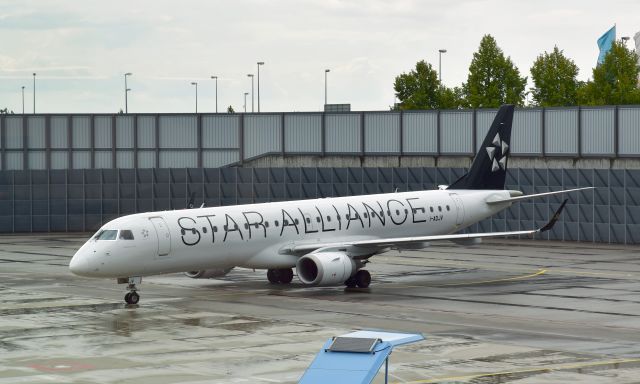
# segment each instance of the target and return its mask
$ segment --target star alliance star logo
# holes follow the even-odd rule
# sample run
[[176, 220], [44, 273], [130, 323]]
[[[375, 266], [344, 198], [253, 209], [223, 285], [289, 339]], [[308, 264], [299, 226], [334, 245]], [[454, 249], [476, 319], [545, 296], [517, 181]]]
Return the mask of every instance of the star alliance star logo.
[[499, 170], [506, 170], [507, 162], [507, 156], [509, 149], [509, 145], [504, 141], [500, 137], [498, 132], [492, 142], [493, 146], [486, 147], [489, 158], [492, 163], [491, 167], [491, 171], [495, 172]]

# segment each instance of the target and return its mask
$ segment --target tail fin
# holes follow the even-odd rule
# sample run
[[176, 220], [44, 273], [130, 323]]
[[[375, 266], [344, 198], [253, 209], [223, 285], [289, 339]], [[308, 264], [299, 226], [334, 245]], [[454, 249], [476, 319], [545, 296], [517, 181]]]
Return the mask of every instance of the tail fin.
[[468, 172], [455, 182], [446, 189], [504, 189], [507, 166], [507, 160], [510, 153], [510, 140], [513, 116], [514, 112], [514, 105], [502, 105], [499, 110], [481, 146], [478, 151]]

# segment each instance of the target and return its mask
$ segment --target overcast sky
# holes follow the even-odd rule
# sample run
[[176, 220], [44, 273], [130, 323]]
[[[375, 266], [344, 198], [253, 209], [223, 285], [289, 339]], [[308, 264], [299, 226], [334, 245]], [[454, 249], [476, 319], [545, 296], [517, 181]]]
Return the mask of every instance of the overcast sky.
[[[242, 110], [244, 92], [251, 92], [251, 80], [246, 74], [256, 72], [256, 61], [266, 62], [260, 71], [261, 110], [266, 112], [311, 111], [321, 110], [324, 99], [324, 69], [328, 67], [328, 103], [351, 103], [353, 110], [384, 110], [394, 103], [393, 80], [398, 74], [411, 70], [417, 61], [423, 59], [438, 67], [438, 48], [448, 49], [442, 58], [442, 78], [447, 86], [460, 85], [466, 78], [471, 58], [484, 34], [490, 34], [526, 77], [536, 55], [557, 45], [580, 67], [579, 79], [590, 78], [598, 53], [596, 39], [615, 23], [619, 36], [632, 36], [640, 30], [640, 0], [525, 1], [503, 0], [465, 1], [357, 0], [239, 0], [235, 1], [81, 0], [3, 0], [0, 4], [0, 105], [21, 112], [21, 86], [25, 86], [25, 106], [27, 113], [33, 110], [32, 72], [36, 72], [36, 111], [51, 113], [85, 112], [109, 113], [124, 109], [124, 72], [130, 72], [129, 112], [194, 112], [196, 92], [190, 82], [199, 82], [199, 112], [215, 111], [214, 82], [209, 76], [218, 75], [218, 104], [221, 112], [231, 105], [238, 111]], [[255, 107], [257, 112], [257, 81]]]

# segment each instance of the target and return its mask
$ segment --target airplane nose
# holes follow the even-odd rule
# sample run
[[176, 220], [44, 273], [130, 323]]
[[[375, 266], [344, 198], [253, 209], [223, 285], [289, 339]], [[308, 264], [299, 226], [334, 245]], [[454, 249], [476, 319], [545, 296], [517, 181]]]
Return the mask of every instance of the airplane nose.
[[69, 266], [70, 271], [75, 274], [81, 276], [89, 274], [89, 264], [86, 258], [79, 252], [72, 257]]

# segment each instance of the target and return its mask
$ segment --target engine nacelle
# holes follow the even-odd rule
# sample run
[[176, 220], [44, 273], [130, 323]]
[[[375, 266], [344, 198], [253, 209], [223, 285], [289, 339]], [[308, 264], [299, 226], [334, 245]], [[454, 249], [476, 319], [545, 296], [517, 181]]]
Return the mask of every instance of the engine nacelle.
[[185, 272], [185, 275], [191, 278], [198, 279], [205, 279], [225, 276], [227, 274], [233, 269], [233, 267], [226, 269], [214, 269], [195, 271], [191, 271]]
[[308, 285], [338, 285], [343, 283], [357, 271], [356, 263], [348, 256], [344, 253], [340, 252], [319, 252], [305, 255], [298, 260], [296, 264], [297, 274], [302, 283]]

